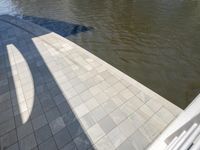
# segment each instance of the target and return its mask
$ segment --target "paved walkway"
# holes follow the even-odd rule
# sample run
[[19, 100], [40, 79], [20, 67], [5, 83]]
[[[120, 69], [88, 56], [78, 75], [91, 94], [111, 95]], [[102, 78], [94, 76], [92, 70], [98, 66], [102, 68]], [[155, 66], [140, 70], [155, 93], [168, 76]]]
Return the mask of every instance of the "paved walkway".
[[57, 150], [55, 149], [69, 150], [73, 149], [84, 150], [88, 149], [111, 150], [115, 149], [120, 150], [141, 150], [146, 148], [181, 111], [180, 109], [155, 93], [90, 53], [70, 41], [31, 23], [27, 22], [8, 16], [0, 16], [0, 139], [1, 149], [24, 150]]

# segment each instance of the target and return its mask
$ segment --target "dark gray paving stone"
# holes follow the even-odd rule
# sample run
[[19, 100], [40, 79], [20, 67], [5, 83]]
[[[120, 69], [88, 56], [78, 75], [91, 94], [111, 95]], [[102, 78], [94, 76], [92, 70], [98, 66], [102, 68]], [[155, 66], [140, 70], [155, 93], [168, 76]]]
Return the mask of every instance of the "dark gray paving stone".
[[72, 138], [69, 133], [66, 127], [64, 128], [54, 135], [54, 138], [58, 148], [60, 149], [62, 147], [67, 144], [71, 141], [72, 141]]
[[67, 126], [68, 130], [69, 130], [70, 134], [72, 137], [73, 138], [77, 137], [78, 136], [83, 132], [84, 132], [83, 128], [82, 127], [78, 121], [77, 120]]
[[60, 89], [56, 86], [52, 88], [51, 87], [50, 92], [51, 96], [54, 97], [60, 94], [62, 94]]
[[50, 138], [46, 141], [43, 143], [39, 145], [39, 150], [57, 150], [56, 144], [53, 138], [52, 137]]
[[101, 128], [102, 128], [105, 133], [107, 133], [111, 131], [115, 126], [116, 128], [116, 125], [112, 119], [111, 117], [107, 116], [106, 117], [99, 121], [99, 124]]
[[29, 114], [30, 114], [28, 110], [16, 116], [15, 117], [15, 123], [16, 127], [20, 127], [19, 126], [23, 125], [22, 117], [27, 118], [29, 118]]
[[52, 136], [50, 127], [48, 126], [50, 125], [46, 125], [44, 126], [39, 129], [35, 131], [35, 135], [37, 143], [40, 144], [46, 140], [50, 137]]
[[12, 104], [10, 100], [6, 100], [8, 101], [5, 101], [1, 103], [0, 104], [0, 112], [6, 111], [7, 110], [12, 107]]
[[19, 150], [19, 146], [18, 143], [16, 143], [12, 145], [7, 148], [6, 150]]
[[15, 128], [15, 125], [14, 118], [11, 119], [1, 124], [0, 125], [0, 136], [10, 131]]
[[54, 120], [49, 124], [53, 135], [60, 131], [61, 130], [66, 126], [62, 118], [63, 117], [59, 117]]
[[61, 103], [58, 105], [58, 108], [61, 114], [63, 114], [67, 113], [71, 111], [71, 109], [68, 103], [66, 101]]
[[34, 134], [33, 134], [26, 136], [26, 137], [19, 141], [19, 144], [20, 150], [30, 150], [37, 146], [35, 139]]
[[40, 148], [36, 147], [31, 150], [40, 150], [38, 149]]
[[54, 120], [60, 116], [60, 114], [57, 108], [58, 107], [54, 107], [54, 108], [49, 110], [49, 111], [45, 113], [47, 120], [49, 123]]
[[33, 119], [43, 114], [44, 114], [43, 110], [40, 104], [36, 105], [36, 106], [32, 108], [31, 115], [32, 120]]
[[17, 140], [16, 130], [15, 129], [11, 131], [6, 134], [0, 138], [1, 144], [2, 144], [1, 147], [2, 149], [6, 149], [7, 148], [18, 141]]
[[56, 103], [51, 99], [46, 99], [48, 100], [41, 101], [41, 104], [44, 112], [48, 111], [56, 106]]
[[6, 93], [0, 95], [0, 102], [2, 102], [6, 101], [11, 100], [10, 96], [10, 92], [6, 92]]
[[63, 147], [63, 148], [60, 149], [63, 150], [78, 150], [74, 142], [73, 141], [71, 142]]
[[75, 143], [78, 150], [87, 150], [92, 147], [92, 145], [89, 139], [85, 134], [86, 133], [82, 133], [81, 135], [74, 139], [74, 143]]
[[53, 97], [53, 99], [56, 104], [57, 105], [58, 105], [64, 102], [67, 102], [65, 98], [62, 94], [58, 94], [60, 95], [55, 95], [57, 96]]
[[26, 123], [17, 128], [17, 135], [19, 139], [21, 139], [26, 136], [33, 132], [33, 130], [31, 122], [30, 121]]
[[33, 129], [36, 130], [42, 127], [48, 123], [46, 119], [45, 115], [41, 115], [38, 117], [33, 119], [32, 121]]
[[66, 125], [68, 125], [75, 121], [76, 121], [76, 117], [72, 111], [68, 112], [68, 113], [63, 115], [62, 117]]
[[9, 109], [0, 113], [0, 123], [2, 123], [8, 120], [9, 120], [9, 119], [14, 117], [13, 113], [12, 108]]

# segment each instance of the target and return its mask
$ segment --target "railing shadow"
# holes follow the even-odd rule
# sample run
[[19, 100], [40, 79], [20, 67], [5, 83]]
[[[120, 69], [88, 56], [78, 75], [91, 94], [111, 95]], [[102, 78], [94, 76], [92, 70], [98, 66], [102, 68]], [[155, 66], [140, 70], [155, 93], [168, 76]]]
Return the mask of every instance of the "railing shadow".
[[[69, 104], [67, 99], [60, 87], [46, 62], [37, 47], [33, 41], [34, 36], [31, 34], [13, 25], [0, 20], [1, 23], [4, 24], [5, 32], [0, 32], [0, 37], [2, 49], [0, 56], [5, 59], [2, 64], [5, 68], [3, 74], [7, 76], [9, 89], [7, 91], [10, 95], [9, 101], [11, 102], [7, 110], [4, 110], [4, 113], [10, 110], [12, 114], [6, 113], [4, 116], [0, 115], [0, 127], [1, 149], [6, 149], [12, 147], [26, 150], [36, 148], [41, 150], [50, 149], [76, 149], [80, 150], [93, 149], [92, 144], [87, 136]], [[8, 101], [1, 95], [6, 93], [0, 90], [1, 97], [0, 98], [1, 101]], [[54, 67], [53, 71], [57, 70]], [[54, 63], [53, 59], [51, 63]], [[58, 67], [58, 72], [60, 71]]]

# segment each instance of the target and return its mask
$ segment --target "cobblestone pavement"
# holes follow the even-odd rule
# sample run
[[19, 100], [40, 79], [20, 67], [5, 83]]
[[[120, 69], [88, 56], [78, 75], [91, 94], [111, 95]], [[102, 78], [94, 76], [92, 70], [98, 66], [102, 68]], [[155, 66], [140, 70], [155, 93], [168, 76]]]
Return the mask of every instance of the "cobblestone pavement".
[[54, 150], [58, 149], [65, 150], [69, 150], [73, 149], [82, 150], [90, 149], [109, 150], [115, 149], [120, 150], [138, 150], [145, 149], [162, 131], [182, 110], [169, 102], [144, 86], [80, 47], [64, 38], [54, 33], [52, 33], [36, 25], [8, 16], [0, 16], [0, 139], [1, 149], [18, 150], [16, 149], [25, 150]]

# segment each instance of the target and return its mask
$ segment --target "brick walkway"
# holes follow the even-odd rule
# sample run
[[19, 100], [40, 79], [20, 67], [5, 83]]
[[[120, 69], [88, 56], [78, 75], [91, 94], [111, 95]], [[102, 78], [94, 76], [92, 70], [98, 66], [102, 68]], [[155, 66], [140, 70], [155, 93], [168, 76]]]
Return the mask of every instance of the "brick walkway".
[[140, 150], [145, 149], [182, 110], [139, 83], [85, 50], [73, 43], [36, 25], [8, 16], [0, 16], [0, 136], [2, 149], [23, 150], [57, 150], [55, 149], [70, 150], [74, 149], [83, 150], [89, 149], [110, 150], [114, 149], [121, 150]]

